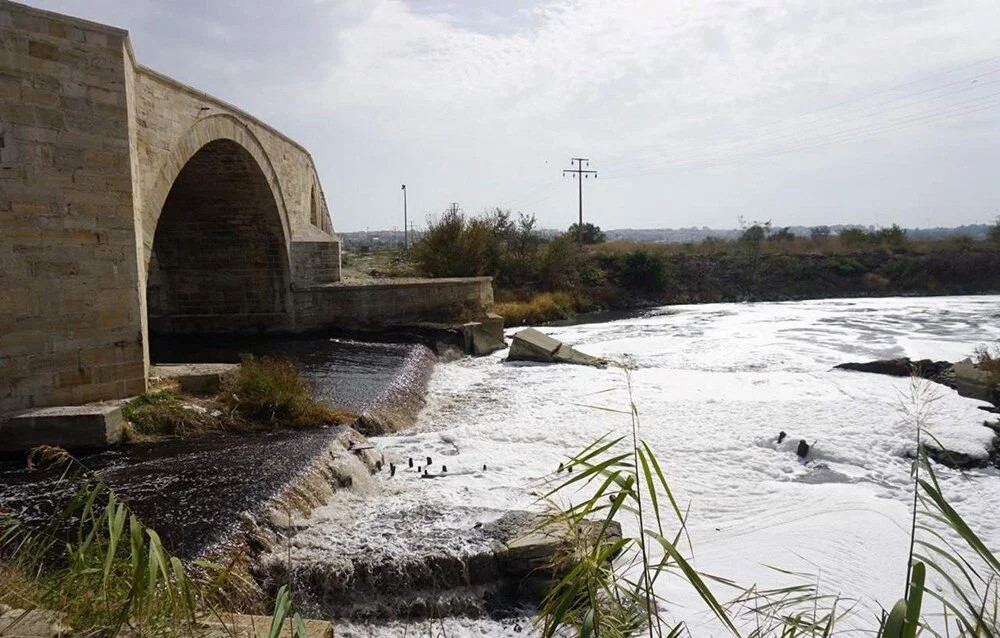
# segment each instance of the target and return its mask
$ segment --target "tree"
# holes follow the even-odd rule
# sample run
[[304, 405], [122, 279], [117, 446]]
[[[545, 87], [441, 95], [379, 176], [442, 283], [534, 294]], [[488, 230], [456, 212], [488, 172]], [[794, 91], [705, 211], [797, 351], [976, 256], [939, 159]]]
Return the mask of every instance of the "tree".
[[742, 216], [739, 221], [743, 230], [738, 240], [738, 243], [745, 257], [746, 293], [748, 298], [752, 298], [756, 289], [758, 280], [761, 260], [762, 242], [770, 235], [771, 227], [771, 220], [763, 223], [755, 221], [748, 226]]
[[811, 239], [816, 240], [825, 240], [831, 234], [831, 230], [829, 226], [825, 225], [821, 225], [810, 228], [810, 235]]
[[574, 238], [579, 237], [582, 244], [595, 244], [602, 243], [606, 240], [605, 233], [597, 226], [588, 222], [582, 225], [582, 229], [578, 223], [572, 224], [568, 229], [567, 233]]
[[994, 224], [989, 227], [987, 231], [987, 237], [995, 243], [1000, 244], [1000, 216], [998, 216]]
[[906, 231], [895, 222], [892, 226], [880, 228], [870, 235], [875, 242], [894, 246], [900, 246], [906, 242]]
[[769, 241], [782, 241], [789, 242], [794, 241], [795, 235], [791, 231], [790, 227], [784, 227], [771, 233], [767, 237]]

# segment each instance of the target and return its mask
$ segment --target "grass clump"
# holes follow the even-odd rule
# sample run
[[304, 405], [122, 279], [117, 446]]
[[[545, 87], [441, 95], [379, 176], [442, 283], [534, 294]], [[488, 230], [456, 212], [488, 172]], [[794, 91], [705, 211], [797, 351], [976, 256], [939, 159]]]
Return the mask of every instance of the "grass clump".
[[348, 421], [355, 416], [346, 411], [328, 406], [314, 400], [310, 386], [300, 375], [295, 365], [290, 360], [274, 357], [264, 357], [258, 358], [248, 355], [243, 360], [236, 383], [235, 391], [230, 398], [233, 409], [245, 422], [265, 426], [303, 427], [340, 424]]
[[526, 301], [515, 301], [501, 302], [494, 305], [495, 312], [503, 316], [506, 325], [513, 326], [537, 324], [569, 318], [578, 310], [577, 299], [569, 292], [545, 292], [534, 295]]
[[182, 437], [195, 435], [214, 430], [224, 429], [219, 410], [215, 410], [210, 412], [208, 408], [185, 402], [181, 394], [169, 389], [143, 393], [122, 406], [123, 417], [130, 423], [135, 434], [146, 436], [177, 436]]
[[286, 359], [275, 357], [256, 358], [248, 355], [244, 359], [236, 378], [224, 379], [220, 394], [213, 397], [191, 397], [171, 389], [163, 389], [142, 394], [123, 405], [123, 416], [128, 421], [127, 435], [132, 441], [163, 437], [191, 437], [216, 432], [249, 432], [285, 427], [295, 428], [350, 423], [358, 416], [345, 410], [328, 406], [313, 399], [311, 386], [303, 379], [294, 363]]

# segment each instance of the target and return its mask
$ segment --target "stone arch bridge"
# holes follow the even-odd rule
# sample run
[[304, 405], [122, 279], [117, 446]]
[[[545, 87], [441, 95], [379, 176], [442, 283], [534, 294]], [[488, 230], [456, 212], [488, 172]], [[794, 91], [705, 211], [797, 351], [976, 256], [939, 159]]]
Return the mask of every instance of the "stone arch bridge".
[[304, 330], [332, 326], [357, 327], [428, 320], [457, 321], [484, 314], [493, 301], [489, 279], [427, 280], [376, 286], [340, 283], [340, 245], [311, 155], [302, 146], [246, 112], [136, 63], [126, 31], [0, 0], [0, 416], [18, 409], [130, 396], [146, 389], [150, 334]]

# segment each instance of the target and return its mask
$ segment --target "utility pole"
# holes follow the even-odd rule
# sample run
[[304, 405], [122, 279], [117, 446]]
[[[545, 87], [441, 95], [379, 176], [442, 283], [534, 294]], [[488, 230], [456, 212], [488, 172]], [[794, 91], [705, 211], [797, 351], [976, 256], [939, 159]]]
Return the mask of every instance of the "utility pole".
[[588, 158], [572, 158], [571, 163], [576, 163], [576, 169], [563, 169], [563, 175], [572, 174], [578, 181], [579, 222], [578, 220], [577, 241], [582, 244], [583, 222], [582, 185], [583, 178], [588, 178], [592, 173], [596, 180], [597, 174], [597, 170], [583, 170], [584, 165], [590, 166]]
[[404, 250], [408, 249], [408, 235], [407, 212], [407, 207], [406, 186], [404, 183], [402, 186], [404, 209]]

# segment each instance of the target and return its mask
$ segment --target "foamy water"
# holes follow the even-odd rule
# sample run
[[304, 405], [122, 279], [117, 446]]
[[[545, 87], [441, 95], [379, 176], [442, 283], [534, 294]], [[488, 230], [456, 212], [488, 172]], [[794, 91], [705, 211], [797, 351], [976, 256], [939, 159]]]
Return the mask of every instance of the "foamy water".
[[[893, 603], [902, 593], [909, 522], [910, 460], [915, 438], [898, 407], [910, 388], [910, 380], [830, 369], [838, 363], [902, 356], [954, 360], [968, 356], [976, 344], [1000, 340], [1000, 297], [974, 297], [829, 300], [782, 303], [697, 305], [662, 308], [643, 318], [544, 330], [588, 353], [626, 361], [632, 366], [633, 398], [640, 412], [642, 435], [657, 454], [677, 498], [688, 508], [696, 568], [747, 584], [788, 584], [765, 564], [816, 575], [822, 590], [859, 599], [856, 624], [870, 626], [871, 612]], [[620, 369], [504, 363], [504, 350], [489, 357], [438, 364], [430, 381], [428, 401], [412, 433], [375, 440], [389, 460], [403, 467], [394, 478], [375, 477], [376, 497], [347, 495], [321, 512], [296, 542], [298, 561], [327, 552], [357, 552], [360, 535], [373, 546], [383, 542], [407, 551], [421, 551], [393, 512], [456, 512], [454, 517], [422, 519], [421, 526], [462, 528], [510, 509], [531, 508], [533, 488], [563, 460], [604, 433], [628, 433], [629, 417], [596, 407], [627, 409], [629, 398]], [[947, 496], [992, 548], [1000, 544], [1000, 481], [994, 469], [971, 471], [971, 483], [943, 467], [938, 471]], [[936, 385], [932, 430], [949, 449], [984, 456], [994, 433], [981, 425], [988, 415], [976, 408], [981, 404]], [[695, 636], [712, 633], [709, 614], [677, 579], [664, 586], [671, 617], [688, 622]], [[447, 621], [447, 635], [516, 635], [513, 624], [455, 619]], [[405, 465], [410, 457], [422, 466], [430, 454], [434, 470], [447, 463], [450, 477], [424, 481]], [[405, 625], [346, 626], [340, 630], [354, 635], [406, 633]], [[799, 438], [813, 445], [810, 463], [801, 463], [794, 451]], [[780, 430], [789, 434], [784, 445], [774, 442]]]

